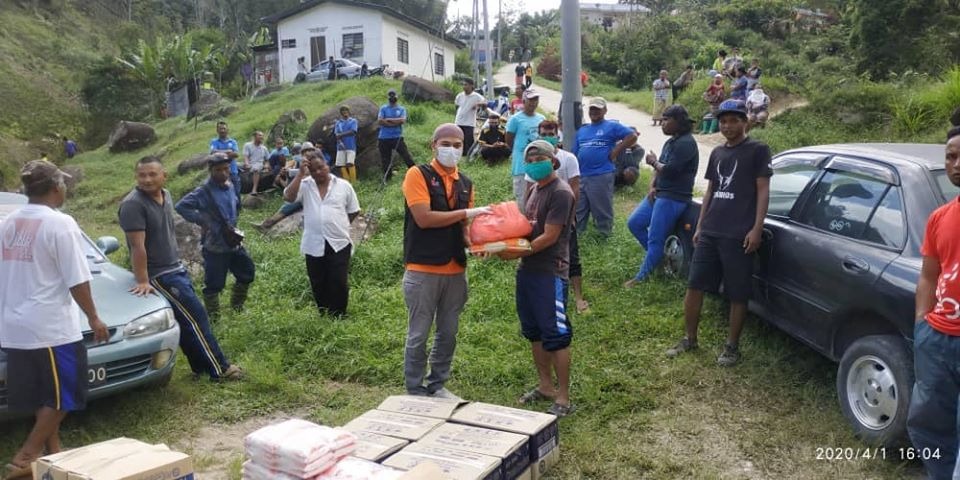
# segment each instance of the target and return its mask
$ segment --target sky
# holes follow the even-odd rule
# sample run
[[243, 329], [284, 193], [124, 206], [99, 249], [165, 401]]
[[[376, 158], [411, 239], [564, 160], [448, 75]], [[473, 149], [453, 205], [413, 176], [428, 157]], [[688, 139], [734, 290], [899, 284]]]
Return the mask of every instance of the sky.
[[[519, 7], [517, 10], [533, 13], [553, 9], [559, 9], [562, 0], [486, 0], [492, 16], [496, 16], [499, 11], [499, 5], [501, 1], [506, 4], [512, 4]], [[448, 17], [453, 18], [457, 16], [458, 10], [460, 15], [469, 15], [472, 11], [473, 0], [450, 0], [448, 7]], [[617, 0], [590, 0], [582, 3], [617, 3]], [[480, 0], [481, 10], [483, 0]]]

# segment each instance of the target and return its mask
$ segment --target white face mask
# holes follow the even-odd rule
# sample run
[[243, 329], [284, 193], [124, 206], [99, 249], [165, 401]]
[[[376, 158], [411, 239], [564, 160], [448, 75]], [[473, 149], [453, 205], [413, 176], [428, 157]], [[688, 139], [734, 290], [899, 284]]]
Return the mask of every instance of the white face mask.
[[462, 155], [462, 149], [453, 147], [438, 146], [436, 155], [439, 163], [445, 167], [450, 168], [456, 167]]

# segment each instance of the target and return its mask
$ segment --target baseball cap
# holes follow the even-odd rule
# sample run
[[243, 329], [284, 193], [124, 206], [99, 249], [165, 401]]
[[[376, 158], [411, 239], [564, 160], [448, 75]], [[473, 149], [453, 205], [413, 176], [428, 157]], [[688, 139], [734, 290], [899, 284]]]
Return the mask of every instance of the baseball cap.
[[744, 101], [740, 100], [729, 99], [722, 102], [719, 106], [716, 116], [718, 119], [725, 114], [730, 113], [735, 113], [740, 115], [745, 118], [747, 117], [747, 109]]
[[688, 112], [683, 106], [679, 105], [672, 105], [667, 107], [662, 114], [662, 117], [667, 118], [672, 118], [681, 123], [686, 122], [694, 123], [695, 121], [691, 119]]
[[601, 97], [595, 97], [588, 103], [588, 108], [592, 108], [607, 109], [607, 103], [605, 99]]
[[556, 150], [554, 146], [545, 140], [535, 140], [527, 145], [524, 150], [524, 158], [532, 153], [535, 154], [555, 156]]
[[210, 167], [221, 164], [226, 164], [231, 162], [231, 160], [227, 155], [220, 154], [209, 155], [206, 162], [208, 167]]
[[72, 176], [61, 170], [54, 164], [46, 160], [34, 160], [25, 164], [20, 172], [21, 180], [24, 186], [29, 186], [38, 184], [43, 182], [54, 181], [71, 178]]
[[316, 148], [312, 142], [306, 141], [302, 143], [301, 148], [301, 152], [304, 152], [308, 150], [315, 150]]
[[529, 88], [523, 91], [523, 100], [539, 98], [539, 92], [532, 88]]

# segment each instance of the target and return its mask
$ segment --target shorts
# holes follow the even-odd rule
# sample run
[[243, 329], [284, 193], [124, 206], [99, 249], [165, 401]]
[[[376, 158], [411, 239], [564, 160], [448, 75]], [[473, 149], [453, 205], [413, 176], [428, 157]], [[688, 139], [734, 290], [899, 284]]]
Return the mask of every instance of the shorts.
[[255, 162], [251, 161], [250, 164], [250, 171], [256, 173], [258, 173], [262, 171], [264, 166], [264, 162], [263, 161]]
[[572, 338], [572, 327], [566, 313], [568, 290], [567, 280], [549, 273], [518, 270], [516, 277], [516, 304], [522, 335], [531, 342], [542, 342], [543, 349], [550, 352], [568, 348]]
[[62, 411], [77, 411], [85, 408], [88, 393], [87, 362], [87, 351], [81, 340], [73, 343], [52, 347], [26, 350], [18, 349], [4, 349], [7, 359], [7, 375], [8, 407], [11, 412], [24, 413], [32, 413], [43, 406]]
[[701, 234], [694, 251], [690, 267], [688, 283], [689, 288], [713, 293], [717, 293], [722, 282], [724, 289], [724, 294], [731, 302], [740, 303], [746, 303], [752, 296], [752, 279], [754, 260], [754, 255], [744, 253], [743, 240]]
[[336, 161], [335, 166], [340, 167], [348, 165], [353, 165], [355, 162], [356, 154], [356, 150], [342, 150], [337, 152], [336, 157]]

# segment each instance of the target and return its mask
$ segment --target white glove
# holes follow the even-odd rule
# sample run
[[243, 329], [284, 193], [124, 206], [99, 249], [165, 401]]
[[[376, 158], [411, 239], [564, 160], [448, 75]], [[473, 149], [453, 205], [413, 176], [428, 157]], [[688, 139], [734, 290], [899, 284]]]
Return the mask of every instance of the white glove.
[[465, 210], [467, 219], [471, 219], [479, 215], [488, 214], [492, 214], [493, 212], [490, 206], [485, 206], [483, 207], [469, 208]]

